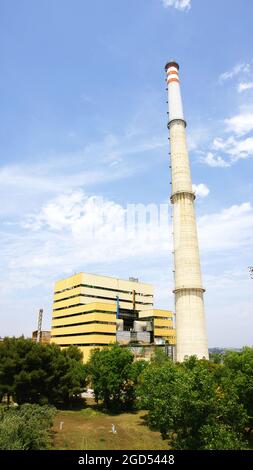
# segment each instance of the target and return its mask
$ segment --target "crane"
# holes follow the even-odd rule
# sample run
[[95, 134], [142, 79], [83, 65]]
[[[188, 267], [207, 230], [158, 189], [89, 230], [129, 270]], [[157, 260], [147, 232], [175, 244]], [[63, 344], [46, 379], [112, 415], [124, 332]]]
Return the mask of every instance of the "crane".
[[38, 322], [37, 335], [36, 342], [39, 343], [41, 339], [42, 323], [43, 313], [43, 309], [40, 309], [39, 311], [38, 318]]

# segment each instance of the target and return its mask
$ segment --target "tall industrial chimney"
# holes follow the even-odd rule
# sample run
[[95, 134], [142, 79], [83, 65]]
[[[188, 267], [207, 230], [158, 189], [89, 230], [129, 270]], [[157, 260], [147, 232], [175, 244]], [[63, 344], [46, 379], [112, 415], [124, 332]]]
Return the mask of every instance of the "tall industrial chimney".
[[168, 128], [170, 133], [172, 188], [171, 200], [173, 207], [173, 230], [174, 252], [175, 286], [174, 292], [175, 296], [176, 326], [176, 360], [180, 362], [186, 357], [195, 355], [199, 358], [209, 358], [208, 351], [203, 296], [205, 290], [202, 285], [200, 262], [194, 203], [195, 195], [192, 189], [192, 184], [186, 138], [186, 122], [184, 118], [180, 89], [179, 72], [179, 65], [173, 61], [167, 63], [165, 67], [167, 76], [169, 114]]

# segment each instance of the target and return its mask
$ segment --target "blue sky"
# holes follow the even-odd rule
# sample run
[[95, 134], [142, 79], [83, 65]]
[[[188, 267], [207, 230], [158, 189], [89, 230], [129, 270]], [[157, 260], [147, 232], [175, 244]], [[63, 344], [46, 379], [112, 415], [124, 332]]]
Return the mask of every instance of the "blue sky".
[[[193, 182], [198, 196], [196, 204], [201, 252], [209, 342], [209, 346], [233, 346], [252, 345], [253, 314], [253, 280], [249, 278], [248, 267], [252, 263], [253, 203], [252, 163], [253, 149], [253, 77], [252, 32], [253, 3], [249, 0], [231, 0], [73, 0], [44, 0], [40, 2], [29, 0], [2, 0], [0, 4], [0, 158], [1, 234], [0, 335], [29, 335], [36, 325], [38, 308], [45, 307], [44, 327], [49, 328], [53, 286], [55, 280], [80, 270], [127, 278], [132, 275], [155, 285], [156, 306], [173, 308], [170, 228], [160, 232], [150, 240], [143, 231], [136, 240], [126, 240], [117, 225], [128, 204], [165, 204], [170, 193], [170, 178], [168, 164], [167, 115], [164, 66], [167, 60], [173, 58], [179, 62], [182, 92], [187, 128]], [[87, 229], [99, 212], [96, 207], [102, 203], [105, 222], [96, 240], [87, 235]]]

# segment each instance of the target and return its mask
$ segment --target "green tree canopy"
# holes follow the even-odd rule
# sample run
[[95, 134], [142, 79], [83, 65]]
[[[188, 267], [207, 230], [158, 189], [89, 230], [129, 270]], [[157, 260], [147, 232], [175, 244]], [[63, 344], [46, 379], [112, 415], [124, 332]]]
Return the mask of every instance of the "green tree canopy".
[[240, 352], [227, 352], [224, 357], [224, 380], [229, 387], [230, 382], [236, 388], [240, 402], [244, 405], [252, 421], [253, 419], [253, 348], [246, 347]]
[[[169, 438], [171, 446], [175, 449], [210, 449], [210, 445], [217, 450], [219, 438], [223, 437], [221, 444], [223, 449], [243, 448], [247, 446], [244, 436], [244, 430], [247, 423], [247, 415], [243, 405], [239, 403], [237, 394], [231, 383], [221, 386], [217, 378], [217, 368], [212, 366], [208, 361], [199, 361], [193, 357], [182, 364], [175, 364], [168, 359], [160, 365], [157, 361], [152, 361], [144, 371], [140, 380], [139, 391], [142, 400], [143, 406], [149, 410], [148, 417], [150, 426], [160, 430], [163, 437]], [[208, 442], [208, 436], [213, 438]]]
[[42, 404], [49, 403], [54, 404], [63, 403], [67, 403], [71, 400], [73, 396], [80, 394], [85, 388], [87, 379], [86, 368], [82, 363], [82, 355], [79, 349], [74, 346], [61, 350], [59, 346], [53, 344], [47, 345], [34, 342], [23, 338], [5, 338], [0, 344], [0, 395], [5, 395], [10, 396], [19, 404], [26, 403], [38, 403]]
[[129, 406], [133, 403], [134, 397], [134, 383], [136, 375], [132, 368], [134, 356], [127, 348], [123, 348], [116, 344], [112, 345], [112, 346], [101, 349], [102, 350], [96, 349], [92, 351], [90, 360], [88, 365], [95, 396], [96, 400], [102, 400], [106, 408], [111, 409], [118, 409], [125, 406]]

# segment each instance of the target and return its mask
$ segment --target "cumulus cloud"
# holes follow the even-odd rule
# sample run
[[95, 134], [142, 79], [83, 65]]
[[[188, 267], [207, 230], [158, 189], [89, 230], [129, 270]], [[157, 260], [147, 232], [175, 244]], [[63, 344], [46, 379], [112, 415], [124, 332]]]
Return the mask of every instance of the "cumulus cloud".
[[[123, 256], [140, 256], [152, 252], [158, 239], [162, 248], [168, 248], [169, 230], [168, 204], [157, 206], [153, 204], [145, 206], [140, 204], [135, 205], [131, 204], [125, 207], [110, 200], [104, 199], [99, 196], [89, 196], [80, 190], [69, 194], [61, 195], [44, 205], [38, 213], [28, 216], [22, 225], [26, 229], [39, 233], [47, 232], [49, 240], [56, 235], [57, 243], [61, 236], [70, 240], [73, 251], [77, 251], [77, 256], [86, 260], [85, 262], [106, 260]], [[75, 250], [77, 245], [79, 249]]]
[[240, 93], [246, 90], [248, 90], [253, 88], [253, 82], [240, 82], [238, 85], [238, 92]]
[[240, 136], [244, 135], [248, 133], [253, 130], [253, 113], [251, 112], [245, 111], [247, 112], [242, 112], [230, 118], [225, 120], [226, 130], [226, 131], [235, 133], [236, 134]]
[[225, 153], [229, 156], [230, 160], [230, 164], [231, 164], [241, 159], [247, 158], [253, 155], [253, 137], [249, 137], [245, 139], [237, 139], [232, 136], [226, 139], [218, 138], [214, 139], [213, 144], [213, 148], [216, 150], [221, 151]]
[[[25, 268], [36, 268], [41, 264], [42, 268], [49, 266], [60, 268], [72, 267], [73, 270], [88, 263], [102, 263], [126, 259], [148, 257], [149, 261], [165, 254], [171, 247], [170, 233], [171, 229], [167, 204], [162, 207], [165, 213], [161, 214], [161, 207], [136, 205], [129, 209], [136, 211], [133, 219], [128, 207], [96, 196], [87, 196], [81, 190], [70, 195], [63, 195], [43, 206], [40, 212], [29, 218], [23, 229], [30, 231], [30, 238], [24, 242], [20, 239], [18, 247], [15, 251], [15, 257], [11, 261], [11, 267], [16, 269]], [[199, 232], [204, 251], [217, 251], [233, 247], [252, 244], [253, 216], [253, 210], [249, 201], [223, 209], [218, 212], [205, 215], [199, 218]], [[202, 198], [209, 194], [209, 188], [204, 184], [195, 185]], [[146, 220], [138, 218], [140, 209], [145, 211]], [[29, 254], [24, 248], [29, 246]]]
[[163, 4], [165, 8], [173, 7], [177, 9], [182, 11], [186, 11], [190, 9], [191, 7], [191, 0], [163, 0]]
[[[253, 114], [249, 109], [249, 107], [242, 107], [238, 113], [231, 117], [224, 120], [221, 137], [215, 137], [210, 145], [209, 143], [210, 151], [205, 154], [201, 151], [198, 152], [201, 154], [200, 161], [205, 164], [212, 167], [229, 167], [239, 160], [248, 158], [253, 156], [253, 137], [252, 133], [253, 129]], [[230, 133], [229, 137], [226, 136]]]
[[[238, 138], [233, 135], [227, 138], [215, 138], [212, 144], [212, 148], [214, 152], [209, 152], [203, 157], [201, 157], [201, 162], [211, 167], [220, 167], [222, 168], [229, 167], [239, 160], [248, 158], [253, 156], [253, 137], [242, 138]], [[216, 155], [217, 152], [225, 156], [226, 158], [222, 157], [224, 156]]]
[[208, 152], [206, 156], [201, 158], [201, 162], [211, 167], [229, 167], [230, 165], [230, 163], [226, 161], [221, 157], [219, 156], [215, 156], [212, 152]]
[[210, 190], [206, 184], [201, 183], [199, 184], [192, 184], [193, 190], [196, 195], [197, 196], [201, 198], [205, 198], [210, 192]]
[[219, 76], [219, 82], [221, 83], [229, 79], [231, 79], [241, 73], [246, 73], [250, 71], [250, 65], [251, 64], [243, 62], [245, 63], [239, 63], [235, 65], [232, 69], [223, 73]]

